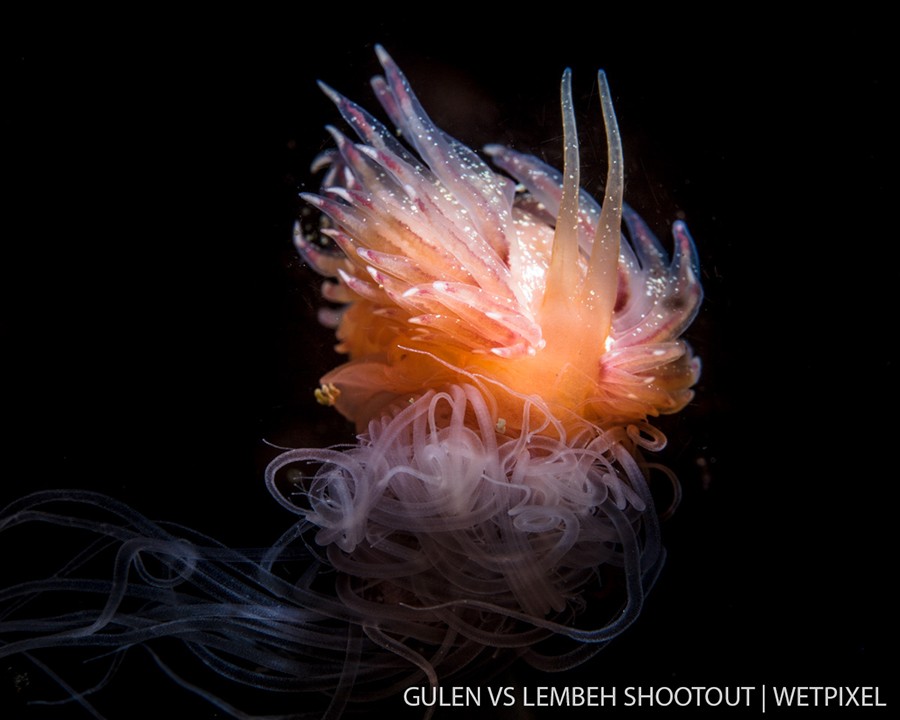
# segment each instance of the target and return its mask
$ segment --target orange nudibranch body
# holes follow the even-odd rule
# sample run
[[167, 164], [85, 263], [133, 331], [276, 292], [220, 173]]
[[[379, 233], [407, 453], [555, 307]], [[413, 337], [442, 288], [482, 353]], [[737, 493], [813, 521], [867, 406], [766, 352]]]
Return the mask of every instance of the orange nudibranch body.
[[637, 214], [623, 204], [623, 151], [604, 73], [599, 78], [610, 165], [602, 204], [578, 187], [578, 149], [568, 70], [561, 83], [566, 165], [562, 174], [534, 157], [497, 145], [484, 149], [503, 174], [491, 168], [477, 154], [436, 127], [419, 104], [403, 75], [383, 50], [378, 51], [386, 75], [371, 82], [380, 102], [416, 155], [367, 112], [329, 88], [324, 88], [362, 141], [356, 144], [332, 128], [338, 148], [323, 159], [328, 171], [320, 194], [303, 196], [331, 221], [323, 231], [342, 253], [330, 254], [297, 231], [297, 244], [306, 259], [334, 281], [326, 282], [326, 297], [348, 303], [337, 327], [338, 347], [350, 360], [322, 378], [340, 391], [335, 407], [363, 430], [372, 419], [427, 392], [462, 383], [477, 383], [493, 400], [492, 414], [507, 434], [521, 429], [526, 409], [537, 406], [571, 431], [579, 427], [625, 425], [679, 410], [691, 400], [701, 365], [681, 335], [695, 317], [702, 295], [694, 245], [683, 222], [673, 224], [675, 245], [672, 259]]

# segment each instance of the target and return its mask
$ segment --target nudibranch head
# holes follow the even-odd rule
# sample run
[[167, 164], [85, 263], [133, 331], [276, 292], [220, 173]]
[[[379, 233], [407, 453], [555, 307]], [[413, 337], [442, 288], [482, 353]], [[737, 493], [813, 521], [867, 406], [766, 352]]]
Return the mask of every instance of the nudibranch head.
[[322, 379], [341, 391], [335, 407], [362, 428], [393, 404], [463, 381], [490, 385], [498, 420], [515, 433], [525, 398], [538, 396], [569, 430], [581, 424], [605, 427], [639, 422], [651, 416], [678, 411], [691, 400], [700, 365], [680, 336], [696, 315], [701, 295], [695, 247], [683, 222], [673, 224], [674, 251], [672, 259], [643, 221], [622, 202], [624, 175], [621, 143], [606, 77], [599, 72], [600, 94], [609, 151], [609, 170], [602, 204], [579, 188], [579, 159], [569, 70], [562, 79], [565, 162], [563, 174], [531, 156], [495, 144], [485, 148], [500, 174], [474, 152], [439, 129], [425, 113], [402, 73], [383, 49], [377, 49], [385, 74], [371, 80], [377, 99], [412, 150], [365, 110], [328, 87], [322, 86], [361, 141], [356, 143], [331, 127], [337, 148], [321, 156], [317, 164], [328, 169], [319, 195], [305, 194], [304, 198], [329, 218], [323, 231], [341, 252], [335, 254], [296, 230], [296, 242], [305, 259], [327, 277], [326, 298], [347, 303], [337, 324], [338, 348], [351, 359]]

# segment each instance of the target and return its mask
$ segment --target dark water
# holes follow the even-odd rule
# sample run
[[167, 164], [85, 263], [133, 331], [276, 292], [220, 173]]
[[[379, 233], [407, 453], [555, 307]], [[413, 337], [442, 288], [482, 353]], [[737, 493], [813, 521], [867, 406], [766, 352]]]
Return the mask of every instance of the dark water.
[[[518, 668], [496, 684], [642, 686], [879, 685], [891, 701], [885, 656], [896, 640], [886, 581], [897, 549], [887, 488], [892, 481], [889, 414], [896, 393], [886, 346], [893, 272], [878, 201], [886, 201], [882, 162], [884, 72], [876, 48], [835, 63], [822, 47], [788, 60], [724, 38], [692, 37], [648, 48], [637, 43], [539, 42], [499, 33], [462, 45], [385, 23], [357, 23], [335, 46], [301, 29], [292, 43], [187, 39], [174, 45], [135, 47], [126, 42], [24, 53], [16, 68], [12, 117], [14, 231], [6, 238], [2, 271], [2, 501], [42, 488], [92, 488], [124, 500], [152, 518], [184, 522], [235, 546], [265, 546], [290, 522], [262, 487], [261, 471], [276, 451], [266, 445], [314, 446], [347, 440], [352, 432], [337, 416], [311, 402], [318, 376], [337, 362], [330, 333], [314, 324], [318, 280], [294, 258], [289, 231], [301, 207], [296, 192], [316, 187], [307, 164], [329, 141], [322, 127], [339, 119], [313, 85], [317, 77], [372, 108], [365, 80], [377, 69], [371, 42], [385, 43], [441, 126], [472, 145], [505, 141], [555, 160], [559, 153], [558, 79], [566, 63], [574, 67], [587, 179], [595, 189], [605, 170], [593, 71], [607, 69], [625, 142], [628, 200], [663, 237], [673, 217], [685, 218], [700, 248], [707, 300], [689, 337], [705, 364], [695, 404], [663, 425], [672, 442], [662, 459], [677, 469], [685, 488], [682, 509], [663, 528], [670, 559], [639, 623], [585, 667], [551, 678]], [[160, 677], [147, 659], [134, 656], [97, 706], [111, 718], [178, 707], [200, 719], [218, 714]], [[51, 685], [15, 657], [0, 666], [0, 717], [88, 717], [71, 707], [54, 713], [21, 705]], [[58, 539], [49, 533], [0, 562], [26, 566]]]

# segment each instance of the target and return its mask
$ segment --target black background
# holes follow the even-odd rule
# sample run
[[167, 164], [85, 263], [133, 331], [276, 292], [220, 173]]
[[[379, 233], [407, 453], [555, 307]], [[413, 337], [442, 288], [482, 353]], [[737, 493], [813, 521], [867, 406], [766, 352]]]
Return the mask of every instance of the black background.
[[[557, 162], [560, 150], [558, 82], [564, 66], [573, 66], [586, 186], [595, 192], [606, 171], [594, 72], [607, 70], [625, 143], [627, 199], [664, 238], [674, 217], [685, 218], [699, 247], [707, 299], [688, 337], [705, 363], [695, 403], [663, 425], [672, 442], [661, 458], [677, 469], [684, 487], [684, 505], [664, 529], [670, 559], [640, 621], [588, 665], [564, 676], [517, 675], [527, 685], [881, 685], [881, 700], [896, 700], [887, 660], [897, 641], [887, 579], [895, 568], [894, 365], [887, 346], [895, 333], [896, 251], [887, 213], [888, 72], [876, 22], [852, 18], [813, 30], [760, 14], [737, 21], [672, 16], [649, 33], [639, 17], [483, 17], [456, 11], [438, 23], [372, 6], [370, 16], [298, 12], [257, 22], [239, 16], [115, 21], [115, 32], [70, 35], [64, 44], [37, 32], [14, 59], [6, 94], [9, 218], [2, 256], [2, 501], [47, 487], [87, 487], [113, 494], [151, 517], [181, 521], [236, 546], [265, 546], [291, 521], [266, 495], [261, 470], [276, 451], [266, 445], [322, 446], [351, 437], [341, 418], [311, 401], [319, 375], [337, 363], [331, 333], [315, 325], [319, 281], [294, 255], [290, 229], [302, 206], [296, 192], [317, 187], [308, 162], [331, 142], [322, 126], [341, 120], [314, 84], [320, 78], [373, 110], [367, 79], [378, 70], [372, 45], [380, 41], [393, 54], [437, 123], [472, 147], [502, 141]], [[217, 717], [212, 709], [142, 669], [125, 669], [99, 707], [111, 718], [180, 707], [197, 718]], [[23, 665], [4, 660], [0, 699], [16, 717], [45, 717], [23, 707], [9, 684]], [[46, 717], [88, 717], [70, 707]]]

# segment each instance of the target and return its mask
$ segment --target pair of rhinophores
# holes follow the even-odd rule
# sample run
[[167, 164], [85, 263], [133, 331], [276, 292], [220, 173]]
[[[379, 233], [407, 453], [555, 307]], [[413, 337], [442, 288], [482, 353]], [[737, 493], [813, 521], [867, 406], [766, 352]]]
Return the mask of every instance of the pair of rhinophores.
[[[330, 718], [356, 702], [396, 696], [409, 685], [461, 684], [518, 660], [551, 672], [582, 663], [634, 622], [665, 558], [642, 451], [660, 451], [666, 440], [648, 418], [679, 411], [691, 400], [700, 365], [682, 336], [702, 301], [696, 254], [684, 223], [673, 223], [673, 257], [622, 199], [624, 179], [622, 148], [606, 78], [598, 75], [609, 157], [608, 177], [601, 203], [580, 189], [578, 149], [569, 70], [562, 77], [564, 169], [561, 173], [532, 156], [495, 144], [484, 149], [492, 164], [433, 125], [390, 56], [376, 49], [385, 73], [371, 82], [379, 102], [401, 137], [356, 104], [323, 85], [358, 141], [330, 127], [336, 148], [316, 160], [326, 171], [320, 194], [303, 197], [322, 213], [321, 237], [295, 236], [301, 256], [325, 278], [324, 297], [345, 305], [339, 314], [324, 312], [349, 360], [324, 376], [316, 397], [354, 422], [359, 432], [355, 445], [285, 451], [267, 468], [266, 481], [276, 501], [299, 518], [270, 549], [235, 551], [184, 527], [154, 523], [109, 497], [85, 491], [41, 492], [11, 503], [0, 515], [0, 539], [14, 544], [19, 525], [50, 524], [79, 530], [95, 538], [48, 577], [0, 588], [0, 656], [23, 655], [60, 684], [62, 694], [92, 713], [92, 694], [111, 679], [101, 673], [93, 687], [71, 687], [44, 659], [57, 648], [82, 648], [85, 656], [105, 656], [113, 671], [126, 651], [141, 647], [175, 680], [237, 718], [246, 712], [180, 676], [157, 651], [165, 637], [180, 640], [205, 667], [236, 683], [276, 693], [324, 693]], [[92, 571], [104, 559], [107, 575]]]

